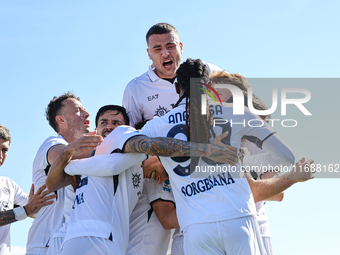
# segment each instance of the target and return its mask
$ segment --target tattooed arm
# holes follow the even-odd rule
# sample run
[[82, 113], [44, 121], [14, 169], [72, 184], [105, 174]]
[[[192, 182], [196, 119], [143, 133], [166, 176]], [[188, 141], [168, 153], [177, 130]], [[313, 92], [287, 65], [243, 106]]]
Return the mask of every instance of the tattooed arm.
[[15, 216], [13, 210], [9, 210], [7, 211], [2, 211], [0, 214], [0, 227], [5, 225], [10, 224], [16, 221]]
[[221, 140], [228, 136], [228, 132], [216, 137], [210, 144], [197, 143], [189, 142], [172, 138], [168, 138], [162, 137], [151, 138], [146, 136], [136, 136], [127, 141], [124, 148], [124, 152], [141, 153], [152, 155], [163, 156], [167, 157], [184, 156], [196, 156], [207, 157], [217, 162], [222, 162], [227, 164], [234, 165], [238, 163], [237, 148], [222, 143]]
[[[26, 213], [26, 216], [32, 217], [44, 206], [49, 205], [53, 203], [53, 201], [47, 201], [56, 197], [56, 195], [55, 194], [47, 196], [47, 195], [51, 193], [52, 191], [47, 190], [43, 192], [43, 191], [46, 187], [46, 185], [41, 186], [38, 190], [36, 194], [34, 194], [34, 186], [32, 185], [30, 192], [29, 199], [26, 205], [23, 207]], [[18, 209], [16, 208], [14, 209], [0, 212], [0, 227], [18, 221], [15, 216], [14, 210]]]

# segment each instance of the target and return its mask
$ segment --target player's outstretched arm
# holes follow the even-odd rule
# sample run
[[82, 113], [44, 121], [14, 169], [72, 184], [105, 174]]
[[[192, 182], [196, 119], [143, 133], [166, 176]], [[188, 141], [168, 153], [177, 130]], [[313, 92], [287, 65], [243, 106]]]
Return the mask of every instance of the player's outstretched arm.
[[[68, 144], [67, 146], [63, 145], [58, 145], [51, 148], [48, 154], [48, 159], [51, 165], [51, 167], [48, 173], [46, 180], [46, 184], [49, 190], [57, 190], [66, 186], [70, 184], [70, 182], [75, 181], [71, 178], [69, 179], [67, 175], [64, 171], [65, 166], [72, 160], [70, 159], [88, 157], [92, 151], [104, 140], [101, 136], [97, 135], [95, 131], [80, 138], [75, 141]], [[74, 183], [71, 184], [75, 185]]]
[[275, 178], [260, 180], [255, 181], [252, 177], [248, 175], [247, 179], [253, 194], [255, 202], [266, 200], [276, 195], [285, 190], [294, 184], [298, 182], [303, 182], [314, 178], [313, 174], [315, 171], [315, 167], [313, 167], [314, 160], [309, 160], [305, 162], [301, 160], [296, 164], [292, 171], [279, 177], [280, 178]]
[[11, 210], [5, 211], [0, 212], [0, 227], [18, 221], [22, 220], [27, 218], [27, 216], [32, 217], [44, 206], [45, 206], [49, 205], [53, 203], [53, 201], [47, 201], [56, 197], [55, 193], [52, 195], [48, 195], [54, 191], [47, 190], [43, 192], [43, 191], [46, 187], [46, 185], [44, 185], [38, 189], [37, 193], [35, 195], [34, 192], [34, 187], [33, 183], [30, 192], [28, 201], [26, 205], [22, 207], [18, 207]]
[[124, 152], [143, 153], [148, 155], [152, 155], [168, 157], [183, 156], [198, 156], [207, 157], [217, 162], [220, 162], [232, 165], [236, 165], [238, 162], [237, 148], [222, 143], [221, 140], [228, 136], [228, 132], [227, 132], [217, 137], [209, 144], [197, 143], [189, 142], [172, 138], [160, 137], [152, 138], [145, 136], [136, 136], [127, 141], [124, 148]]
[[95, 176], [102, 177], [115, 175], [119, 174], [125, 170], [141, 162], [146, 159], [146, 156], [142, 154], [130, 154], [115, 153], [109, 154], [97, 155], [93, 157], [84, 159], [73, 160], [65, 167], [64, 171], [69, 175], [80, 175]]
[[[280, 176], [279, 172], [275, 171], [271, 171], [273, 172], [267, 172], [262, 175], [261, 179], [262, 179], [279, 178]], [[281, 202], [283, 200], [285, 191], [281, 191], [281, 192], [274, 196], [267, 199], [265, 200], [270, 201], [276, 201]]]
[[[251, 155], [247, 148], [248, 147], [241, 147], [241, 151], [240, 158], [245, 168], [249, 167], [249, 169], [253, 169], [260, 173], [263, 172], [261, 168], [266, 165], [264, 163], [268, 154], [268, 153], [264, 152], [259, 154]], [[261, 179], [279, 178], [280, 175], [278, 169], [273, 168], [266, 172], [261, 175]], [[268, 201], [282, 201], [284, 196], [284, 191], [283, 191], [278, 194], [270, 198], [266, 199]], [[304, 160], [303, 158], [303, 162], [299, 161], [304, 164]]]

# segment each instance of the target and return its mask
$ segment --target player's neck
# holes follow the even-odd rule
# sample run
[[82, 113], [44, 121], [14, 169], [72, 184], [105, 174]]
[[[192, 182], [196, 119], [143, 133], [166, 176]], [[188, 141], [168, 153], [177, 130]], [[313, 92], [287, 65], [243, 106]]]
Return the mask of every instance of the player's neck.
[[176, 76], [172, 78], [162, 78], [162, 79], [167, 81], [173, 84], [176, 78]]
[[62, 131], [58, 133], [60, 135], [69, 143], [73, 142], [78, 139], [80, 138], [80, 136], [75, 134], [74, 132], [65, 132]]

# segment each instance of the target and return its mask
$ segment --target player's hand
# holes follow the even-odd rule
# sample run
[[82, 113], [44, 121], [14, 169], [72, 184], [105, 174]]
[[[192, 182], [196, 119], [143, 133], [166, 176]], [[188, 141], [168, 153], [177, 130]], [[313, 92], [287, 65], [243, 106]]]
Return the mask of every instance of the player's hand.
[[75, 141], [68, 144], [65, 149], [66, 152], [73, 156], [78, 156], [86, 152], [90, 153], [91, 152], [99, 145], [103, 142], [103, 140], [102, 136], [96, 134], [96, 131], [94, 131], [84, 135]]
[[207, 157], [215, 161], [215, 162], [219, 162], [229, 164], [233, 166], [239, 163], [238, 152], [237, 148], [232, 146], [227, 145], [223, 143], [222, 144], [222, 140], [228, 137], [229, 134], [228, 130], [227, 132], [215, 137], [210, 144], [211, 146], [211, 153]]
[[295, 178], [297, 182], [303, 182], [314, 178], [314, 174], [316, 170], [314, 163], [314, 160], [307, 160], [309, 161], [305, 162], [305, 157], [295, 164], [295, 165], [293, 169], [290, 173], [290, 178]]
[[40, 187], [37, 191], [35, 195], [34, 192], [34, 185], [32, 184], [29, 195], [28, 201], [26, 205], [24, 206], [26, 210], [27, 214], [27, 216], [32, 217], [44, 206], [51, 205], [54, 201], [50, 199], [56, 198], [56, 194], [48, 195], [54, 192], [50, 190], [42, 191], [46, 189], [46, 185], [45, 184]]

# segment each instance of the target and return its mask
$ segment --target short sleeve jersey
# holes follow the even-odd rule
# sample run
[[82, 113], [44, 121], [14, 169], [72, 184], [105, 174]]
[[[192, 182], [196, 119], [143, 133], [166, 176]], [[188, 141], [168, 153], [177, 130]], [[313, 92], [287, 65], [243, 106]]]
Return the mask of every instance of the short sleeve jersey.
[[[27, 245], [27, 251], [33, 248], [40, 248], [47, 247], [49, 241], [55, 232], [63, 225], [64, 221], [64, 216], [63, 212], [64, 206], [64, 199], [65, 197], [64, 188], [57, 191], [57, 197], [52, 205], [41, 208], [36, 215], [28, 234]], [[68, 144], [62, 136], [59, 135], [55, 137], [52, 136], [46, 139], [40, 147], [33, 162], [32, 179], [34, 187], [36, 193], [38, 188], [45, 184], [46, 179], [50, 166], [47, 158], [48, 152], [52, 147], [61, 144], [67, 145]]]
[[[159, 78], [154, 71], [155, 67], [152, 63], [147, 72], [129, 82], [125, 89], [123, 97], [123, 106], [125, 107], [130, 118], [130, 123], [132, 127], [137, 123], [143, 120], [149, 120], [157, 116], [162, 116], [169, 112], [173, 107], [175, 103], [179, 100], [179, 96], [176, 92], [174, 83], [178, 81], [176, 80], [172, 83], [166, 80]], [[220, 71], [221, 69], [214, 65], [204, 62], [207, 66], [210, 73], [214, 71]]]
[[72, 210], [72, 208], [74, 201], [75, 197], [75, 193], [73, 188], [72, 185], [69, 185], [64, 188], [64, 208], [63, 212], [64, 216], [64, 221], [62, 227], [57, 230], [51, 238], [51, 239], [60, 237], [64, 238], [65, 237], [68, 226], [69, 221]]
[[[14, 181], [7, 177], [0, 177], [0, 212], [5, 211], [12, 210], [16, 206], [23, 206], [27, 204], [28, 196]], [[0, 255], [10, 254], [10, 224], [0, 227]]]
[[[113, 241], [121, 254], [125, 254], [127, 248], [129, 232], [129, 217], [142, 192], [143, 184], [142, 180], [143, 176], [140, 164], [133, 166], [118, 174], [113, 176], [100, 177], [96, 176], [82, 176], [79, 184], [76, 190], [76, 194], [66, 235], [65, 242], [71, 238], [85, 236], [94, 236], [109, 239]], [[101, 145], [97, 147], [95, 155], [115, 153], [122, 152], [126, 140], [135, 135], [134, 133], [135, 129], [125, 126], [120, 129], [122, 132], [113, 131], [106, 137]], [[124, 133], [125, 129], [130, 131], [128, 134]], [[141, 161], [146, 158], [145, 155]], [[136, 156], [141, 157], [137, 153]]]
[[170, 182], [167, 180], [161, 184], [158, 184], [154, 179], [144, 179], [143, 191], [130, 217], [130, 233], [127, 255], [143, 255], [154, 254], [165, 255], [168, 249], [171, 235], [171, 230], [165, 230], [159, 221], [152, 207], [152, 203], [160, 200], [174, 203], [174, 199]]

